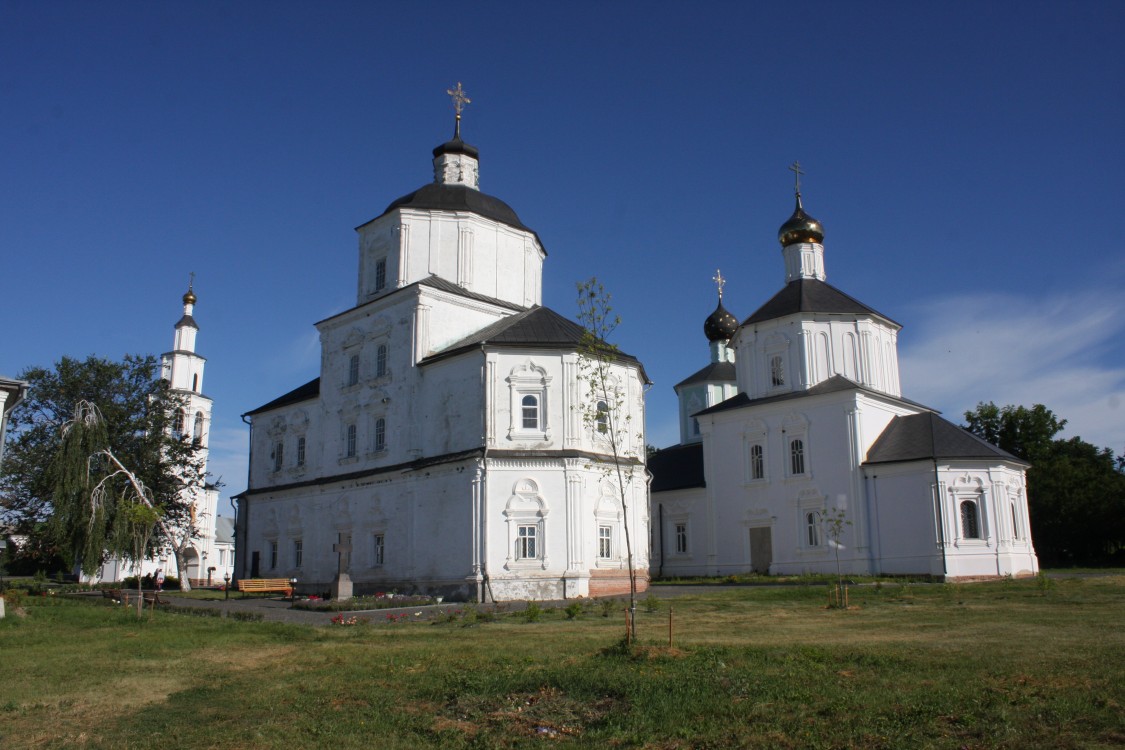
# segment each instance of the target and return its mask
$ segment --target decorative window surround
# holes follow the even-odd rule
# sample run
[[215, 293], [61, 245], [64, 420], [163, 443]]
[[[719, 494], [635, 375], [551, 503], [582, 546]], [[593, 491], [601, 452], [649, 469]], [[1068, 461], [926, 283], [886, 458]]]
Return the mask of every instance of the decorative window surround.
[[508, 533], [507, 558], [504, 568], [508, 570], [547, 569], [549, 563], [543, 542], [546, 538], [545, 531], [545, 523], [549, 510], [541, 495], [537, 482], [530, 478], [523, 478], [516, 482], [504, 512]]
[[[544, 442], [551, 440], [551, 428], [549, 422], [549, 413], [548, 388], [552, 379], [544, 368], [535, 364], [530, 359], [524, 364], [513, 369], [507, 379], [509, 384], [511, 417], [508, 438], [512, 440]], [[534, 426], [529, 428], [529, 410], [532, 405], [526, 402], [528, 396], [534, 397], [536, 410]]]

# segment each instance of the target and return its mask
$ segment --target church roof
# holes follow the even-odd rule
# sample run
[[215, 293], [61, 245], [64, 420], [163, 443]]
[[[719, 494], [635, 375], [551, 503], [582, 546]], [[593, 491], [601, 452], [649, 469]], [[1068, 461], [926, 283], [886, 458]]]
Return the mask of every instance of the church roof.
[[181, 318], [175, 325], [174, 328], [189, 327], [198, 330], [199, 327], [193, 317], [193, 316], [185, 314]]
[[860, 315], [872, 315], [883, 319], [896, 326], [901, 327], [898, 323], [825, 282], [816, 279], [802, 278], [790, 282], [741, 324], [748, 325], [775, 319], [798, 313], [818, 313]]
[[700, 411], [692, 416], [699, 416], [752, 406], [851, 390], [861, 391], [913, 407], [928, 411], [932, 411], [929, 407], [907, 399], [895, 396], [863, 386], [840, 375], [836, 375], [807, 389], [788, 392], [776, 395], [751, 399], [744, 393], [740, 393], [716, 405]]
[[646, 463], [649, 471], [654, 478], [650, 486], [650, 492], [659, 492], [705, 486], [703, 445], [699, 442], [678, 445], [663, 449], [649, 456]]
[[234, 543], [234, 519], [226, 516], [217, 516], [215, 520], [215, 543]]
[[[424, 359], [420, 364], [425, 364], [479, 347], [527, 347], [574, 350], [581, 348], [585, 331], [583, 327], [547, 307], [537, 306], [530, 309], [504, 318]], [[615, 358], [639, 365], [644, 382], [649, 382], [639, 361], [633, 356], [618, 352]]]
[[436, 289], [467, 298], [518, 311], [524, 311], [529, 308], [516, 305], [507, 301], [470, 291], [448, 280], [436, 275], [432, 275], [402, 288], [408, 288], [415, 284]]
[[1024, 461], [1006, 452], [932, 412], [925, 412], [906, 416], [895, 416], [868, 451], [865, 465], [932, 459], [945, 460], [1000, 460], [1029, 465]]
[[320, 379], [319, 377], [257, 408], [242, 415], [249, 416], [288, 405], [318, 398], [320, 391]]
[[[510, 206], [500, 199], [464, 185], [443, 184], [434, 182], [426, 185], [394, 201], [377, 217], [356, 228], [358, 229], [400, 208], [424, 210], [459, 211], [470, 212], [499, 222], [519, 230], [530, 232], [539, 240], [538, 235], [531, 229], [523, 224], [516, 213]], [[540, 246], [546, 255], [546, 249], [540, 240]]]
[[736, 369], [734, 363], [728, 362], [713, 362], [674, 386], [674, 389], [678, 389], [682, 386], [710, 382], [734, 382], [736, 378]]

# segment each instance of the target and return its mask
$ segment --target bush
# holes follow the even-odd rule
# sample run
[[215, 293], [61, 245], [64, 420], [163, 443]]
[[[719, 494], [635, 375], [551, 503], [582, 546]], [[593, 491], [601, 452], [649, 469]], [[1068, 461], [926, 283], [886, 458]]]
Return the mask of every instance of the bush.
[[660, 599], [650, 592], [643, 602], [643, 605], [646, 611], [650, 613], [654, 613], [658, 611], [660, 607]]
[[522, 614], [526, 622], [531, 623], [539, 621], [542, 615], [543, 610], [537, 602], [533, 601], [529, 601], [525, 609]]
[[572, 620], [577, 618], [582, 613], [583, 609], [582, 603], [576, 601], [565, 607], [564, 612], [567, 618]]

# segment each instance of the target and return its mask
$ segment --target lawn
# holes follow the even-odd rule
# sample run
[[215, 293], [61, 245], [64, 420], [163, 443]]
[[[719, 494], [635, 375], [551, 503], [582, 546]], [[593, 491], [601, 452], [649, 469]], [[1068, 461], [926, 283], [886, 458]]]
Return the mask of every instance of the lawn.
[[533, 622], [513, 614], [488, 623], [462, 616], [451, 622], [314, 627], [204, 619], [160, 612], [140, 622], [122, 609], [53, 597], [32, 600], [0, 622], [0, 747], [205, 748], [381, 747], [504, 748], [552, 746], [671, 748], [903, 748], [1088, 748], [1124, 746], [1125, 575], [1099, 578], [953, 585], [897, 584], [853, 588], [851, 610], [828, 610], [823, 587], [743, 587], [674, 599], [674, 648], [667, 648], [668, 602], [638, 615], [640, 649], [622, 648], [622, 615], [592, 606], [573, 620], [556, 610]]

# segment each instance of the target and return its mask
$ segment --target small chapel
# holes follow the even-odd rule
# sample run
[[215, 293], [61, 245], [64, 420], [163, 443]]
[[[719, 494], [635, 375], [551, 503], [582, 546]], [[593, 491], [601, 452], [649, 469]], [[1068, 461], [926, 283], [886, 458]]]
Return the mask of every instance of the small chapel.
[[1025, 463], [941, 417], [938, 412], [901, 395], [897, 348], [900, 324], [827, 283], [823, 225], [804, 210], [797, 165], [796, 208], [778, 231], [785, 285], [741, 322], [723, 306], [723, 276], [717, 274], [719, 304], [702, 326], [710, 351], [709, 363], [677, 384], [681, 442], [648, 457], [651, 475], [651, 572], [653, 576], [712, 576], [752, 572], [764, 574], [836, 573], [867, 575], [923, 575], [945, 580], [1034, 575], [1039, 570], [1028, 521]]
[[538, 235], [504, 201], [480, 191], [480, 151], [461, 138], [462, 109], [469, 101], [459, 85], [450, 92], [456, 110], [453, 137], [433, 150], [433, 181], [395, 200], [359, 228], [356, 305], [317, 323], [321, 348], [320, 376], [244, 414], [251, 427], [248, 487], [236, 497], [236, 578], [290, 578], [300, 593], [329, 593], [334, 597], [401, 590], [475, 601], [538, 600], [621, 594], [631, 589], [627, 538], [633, 540], [633, 569], [640, 590], [647, 586], [648, 494], [643, 431], [620, 431], [619, 461], [607, 439], [607, 419], [643, 426], [646, 373], [635, 357], [619, 353], [609, 362], [608, 381], [614, 397], [600, 401], [581, 377], [584, 327], [542, 305], [542, 275], [547, 253]]

